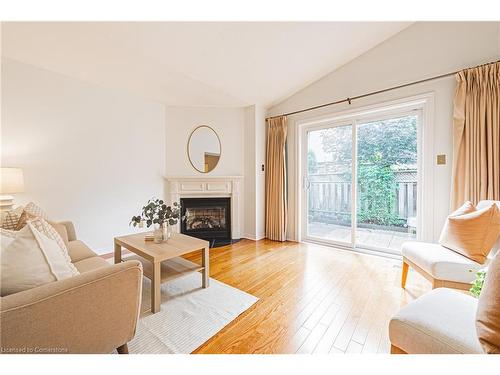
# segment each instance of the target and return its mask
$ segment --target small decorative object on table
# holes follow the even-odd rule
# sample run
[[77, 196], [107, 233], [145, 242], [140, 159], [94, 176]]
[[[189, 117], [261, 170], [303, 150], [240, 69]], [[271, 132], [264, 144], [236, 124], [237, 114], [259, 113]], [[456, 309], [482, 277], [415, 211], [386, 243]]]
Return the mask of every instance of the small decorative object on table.
[[137, 226], [142, 227], [143, 223], [146, 223], [147, 228], [153, 226], [154, 230], [153, 236], [146, 234], [145, 239], [147, 241], [153, 239], [155, 243], [160, 243], [168, 240], [171, 235], [171, 226], [176, 224], [180, 218], [180, 207], [178, 203], [174, 201], [173, 206], [167, 206], [164, 201], [156, 198], [157, 199], [148, 200], [147, 204], [143, 207], [141, 215], [135, 216], [132, 217], [130, 224], [135, 227]]

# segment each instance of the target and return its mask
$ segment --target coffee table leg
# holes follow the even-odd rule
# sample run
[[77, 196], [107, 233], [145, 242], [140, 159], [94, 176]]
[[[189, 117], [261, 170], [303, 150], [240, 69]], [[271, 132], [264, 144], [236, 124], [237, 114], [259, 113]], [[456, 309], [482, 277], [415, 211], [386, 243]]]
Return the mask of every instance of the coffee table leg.
[[116, 264], [121, 263], [122, 260], [121, 255], [121, 245], [114, 243], [114, 263]]
[[204, 267], [202, 273], [202, 287], [206, 289], [209, 285], [209, 247], [205, 247], [202, 251], [202, 267]]
[[151, 289], [151, 309], [152, 313], [160, 312], [161, 296], [161, 262], [153, 262], [153, 273]]

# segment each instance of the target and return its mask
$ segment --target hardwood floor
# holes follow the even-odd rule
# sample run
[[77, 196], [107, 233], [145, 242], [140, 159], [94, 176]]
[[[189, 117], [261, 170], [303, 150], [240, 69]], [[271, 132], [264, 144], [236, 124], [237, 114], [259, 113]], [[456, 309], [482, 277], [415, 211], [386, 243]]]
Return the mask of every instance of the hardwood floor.
[[[290, 242], [282, 243], [265, 240], [257, 241], [243, 240], [235, 244], [210, 250], [210, 277], [247, 292], [259, 298], [258, 302], [199, 348], [193, 353], [389, 353], [388, 324], [390, 317], [402, 306], [430, 289], [430, 284], [416, 272], [409, 272], [406, 291], [400, 288], [401, 262], [380, 257], [359, 254], [317, 245]], [[202, 263], [200, 254], [194, 253], [184, 257], [189, 260]]]

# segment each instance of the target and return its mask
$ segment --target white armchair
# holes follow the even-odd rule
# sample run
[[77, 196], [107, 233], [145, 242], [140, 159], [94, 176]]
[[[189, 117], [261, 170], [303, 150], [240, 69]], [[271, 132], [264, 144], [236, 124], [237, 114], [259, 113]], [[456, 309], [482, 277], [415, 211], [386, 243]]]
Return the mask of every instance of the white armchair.
[[446, 288], [435, 289], [404, 306], [391, 319], [389, 325], [389, 337], [391, 344], [391, 353], [396, 354], [483, 354], [500, 354], [500, 252], [491, 261], [488, 268], [487, 275], [478, 299], [467, 293]]
[[[410, 266], [432, 283], [432, 288], [445, 287], [464, 290], [470, 289], [472, 281], [476, 278], [475, 272], [485, 266], [444, 247], [434, 243], [414, 242], [405, 242], [402, 246], [402, 253], [403, 259], [402, 270], [401, 287], [405, 288], [408, 271]], [[500, 201], [483, 200], [476, 205], [477, 209], [481, 209], [490, 206], [495, 202], [500, 209]], [[487, 263], [492, 259], [500, 247], [500, 238], [499, 238], [488, 255]]]
[[445, 288], [438, 288], [418, 298], [402, 308], [393, 316], [389, 324], [389, 336], [391, 344], [391, 354], [480, 354], [484, 353], [477, 335], [475, 322], [478, 302], [476, 298], [458, 291]]

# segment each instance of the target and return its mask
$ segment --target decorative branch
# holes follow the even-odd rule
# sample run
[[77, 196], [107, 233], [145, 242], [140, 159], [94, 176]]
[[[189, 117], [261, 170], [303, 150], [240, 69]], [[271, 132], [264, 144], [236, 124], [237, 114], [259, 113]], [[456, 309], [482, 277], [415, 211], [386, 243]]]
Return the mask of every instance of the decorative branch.
[[174, 202], [172, 206], [167, 206], [164, 201], [157, 198], [148, 200], [147, 204], [142, 207], [142, 211], [140, 215], [132, 217], [129, 225], [136, 227], [142, 222], [145, 222], [148, 229], [151, 225], [156, 224], [163, 226], [166, 222], [170, 225], [175, 225], [181, 219], [180, 212], [180, 203]]

